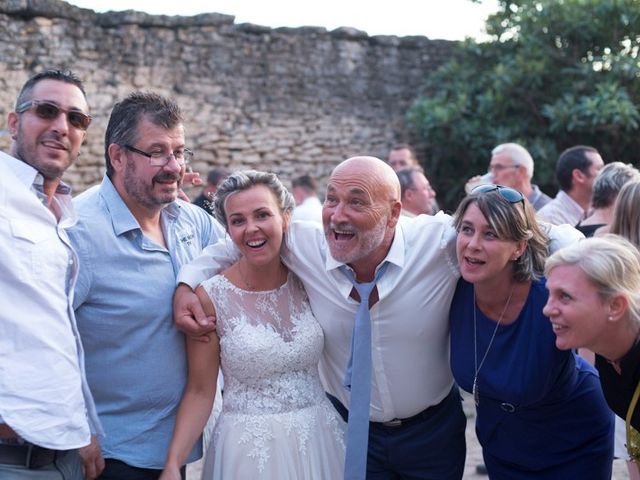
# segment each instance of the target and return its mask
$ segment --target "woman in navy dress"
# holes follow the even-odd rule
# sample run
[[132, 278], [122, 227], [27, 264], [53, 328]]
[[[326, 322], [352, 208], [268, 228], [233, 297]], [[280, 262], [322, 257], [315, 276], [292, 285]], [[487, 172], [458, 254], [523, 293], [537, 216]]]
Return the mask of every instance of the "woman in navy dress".
[[549, 320], [541, 313], [548, 295], [542, 273], [547, 253], [547, 239], [537, 223], [533, 211], [519, 191], [506, 187], [483, 184], [462, 201], [455, 215], [458, 260], [462, 277], [459, 282], [451, 305], [451, 367], [459, 387], [473, 394], [477, 410], [476, 431], [490, 479], [565, 479], [573, 478], [606, 479], [611, 477], [613, 450], [613, 417], [603, 396], [595, 370], [571, 351], [561, 351], [555, 345], [555, 338]]

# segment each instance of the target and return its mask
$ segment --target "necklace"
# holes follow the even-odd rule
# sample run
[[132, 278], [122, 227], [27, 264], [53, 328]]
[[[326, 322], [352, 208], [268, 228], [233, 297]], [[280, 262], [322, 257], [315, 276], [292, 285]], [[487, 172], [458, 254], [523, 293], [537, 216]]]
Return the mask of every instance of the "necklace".
[[246, 275], [243, 273], [242, 268], [242, 261], [241, 259], [238, 263], [238, 268], [241, 279], [244, 284], [245, 288], [250, 291], [254, 291], [256, 289], [256, 285], [255, 285], [251, 283], [246, 279]]
[[[249, 291], [267, 291], [273, 288], [260, 288], [263, 287], [255, 283], [250, 283], [247, 279], [246, 275], [242, 268], [243, 263], [241, 259], [238, 263], [238, 270], [245, 289]], [[284, 265], [280, 264], [278, 271], [275, 277], [277, 280], [276, 284], [274, 288], [281, 286], [286, 280], [288, 270]]]
[[475, 286], [473, 290], [474, 300], [473, 310], [474, 330], [474, 365], [475, 371], [472, 389], [473, 398], [477, 407], [479, 404], [479, 392], [477, 384], [478, 374], [486, 359], [504, 315], [510, 303], [515, 287], [515, 282], [511, 289], [511, 290], [505, 305], [498, 319], [491, 338], [479, 365], [478, 366], [477, 343], [477, 335], [476, 312], [478, 308], [476, 303]]

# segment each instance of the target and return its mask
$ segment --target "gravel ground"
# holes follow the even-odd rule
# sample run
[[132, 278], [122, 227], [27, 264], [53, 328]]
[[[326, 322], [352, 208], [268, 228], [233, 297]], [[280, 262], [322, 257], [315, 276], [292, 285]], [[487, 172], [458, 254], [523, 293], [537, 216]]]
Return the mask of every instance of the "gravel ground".
[[[482, 454], [480, 446], [476, 438], [474, 429], [475, 413], [475, 407], [470, 396], [463, 392], [463, 406], [467, 419], [466, 437], [467, 445], [467, 453], [463, 480], [486, 480], [489, 478], [485, 475], [480, 475], [476, 473], [476, 466], [482, 462]], [[613, 480], [628, 480], [628, 475], [625, 462], [621, 460], [615, 460], [613, 468]], [[188, 466], [187, 471], [187, 480], [199, 480], [201, 473], [201, 462], [196, 462]]]

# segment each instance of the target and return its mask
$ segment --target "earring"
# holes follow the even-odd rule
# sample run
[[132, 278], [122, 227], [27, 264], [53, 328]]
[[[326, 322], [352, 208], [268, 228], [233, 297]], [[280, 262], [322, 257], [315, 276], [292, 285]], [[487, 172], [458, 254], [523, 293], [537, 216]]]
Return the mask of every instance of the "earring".
[[613, 318], [610, 314], [607, 318], [608, 321], [612, 321]]

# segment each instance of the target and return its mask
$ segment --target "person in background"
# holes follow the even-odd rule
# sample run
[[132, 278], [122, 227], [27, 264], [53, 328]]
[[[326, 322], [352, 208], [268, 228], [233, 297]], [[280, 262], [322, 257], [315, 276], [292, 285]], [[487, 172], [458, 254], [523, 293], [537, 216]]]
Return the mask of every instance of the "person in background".
[[389, 164], [394, 171], [395, 171], [408, 167], [420, 166], [417, 159], [414, 150], [408, 143], [400, 143], [394, 145], [389, 151], [387, 163]]
[[469, 192], [480, 183], [491, 183], [510, 187], [521, 192], [527, 199], [536, 211], [551, 201], [551, 198], [541, 191], [537, 185], [531, 183], [534, 172], [534, 161], [529, 152], [522, 146], [516, 143], [504, 143], [493, 148], [487, 176], [485, 181], [481, 181], [481, 176], [475, 176], [468, 180], [465, 190]]
[[458, 283], [450, 310], [451, 346], [451, 366], [457, 385], [472, 394], [476, 404], [476, 432], [483, 449], [484, 461], [490, 478], [546, 479], [575, 478], [610, 479], [613, 453], [613, 418], [600, 389], [597, 375], [592, 366], [571, 351], [563, 351], [556, 348], [550, 324], [541, 312], [548, 298], [542, 273], [548, 250], [548, 240], [536, 221], [534, 211], [518, 190], [503, 186], [481, 185], [462, 200], [454, 217], [457, 234], [457, 256], [462, 278]]
[[[200, 194], [194, 199], [192, 203], [207, 211], [209, 214], [213, 214], [212, 203], [214, 195], [220, 183], [227, 177], [228, 173], [225, 169], [215, 168], [208, 173], [207, 181]], [[189, 199], [183, 198], [184, 201]]]
[[595, 353], [595, 364], [600, 376], [600, 382], [610, 408], [627, 423], [627, 449], [636, 462], [640, 460], [640, 445], [637, 441], [640, 428], [640, 408], [637, 403], [640, 386], [640, 254], [635, 245], [619, 235], [606, 235], [587, 239], [557, 252], [547, 260], [545, 268], [549, 296], [544, 312], [551, 322], [556, 338], [557, 347], [564, 350], [587, 348]]
[[594, 182], [598, 173], [604, 167], [604, 162], [598, 151], [594, 147], [578, 145], [570, 148], [561, 153], [558, 159], [556, 167], [556, 178], [560, 189], [554, 199], [538, 211], [538, 218], [544, 221], [555, 225], [564, 224], [575, 226], [588, 216], [591, 203]]
[[296, 206], [293, 212], [292, 220], [307, 220], [322, 223], [322, 204], [318, 198], [317, 189], [317, 181], [311, 176], [307, 174], [292, 179], [292, 193], [295, 200]]
[[189, 379], [181, 404], [162, 480], [179, 479], [178, 472], [204, 425], [214, 398], [216, 376], [220, 364], [227, 380], [222, 411], [215, 428], [212, 445], [207, 453], [203, 479], [245, 478], [319, 480], [341, 477], [344, 466], [344, 423], [325, 396], [318, 372], [318, 363], [323, 347], [322, 330], [313, 315], [302, 285], [281, 261], [280, 254], [294, 204], [293, 198], [273, 173], [243, 171], [232, 174], [220, 187], [214, 199], [215, 214], [241, 253], [240, 259], [226, 270], [202, 283], [196, 291], [204, 309], [217, 318], [217, 332], [211, 334], [208, 344], [188, 337]]
[[[91, 433], [102, 433], [91, 394], [85, 377], [83, 352], [71, 303], [72, 291], [78, 272], [78, 258], [69, 241], [66, 231], [76, 220], [71, 201], [71, 189], [61, 181], [62, 175], [77, 158], [91, 121], [83, 83], [70, 71], [45, 70], [29, 78], [20, 91], [13, 111], [8, 114], [7, 127], [12, 139], [8, 153], [0, 152], [0, 296], [2, 303], [0, 314], [0, 476], [4, 480], [81, 480], [84, 476], [78, 449], [89, 444]], [[85, 474], [91, 479], [93, 471]]]
[[431, 186], [423, 171], [420, 167], [408, 167], [396, 171], [401, 188], [401, 198], [402, 206], [401, 215], [411, 217], [421, 214], [433, 214], [436, 192]]
[[618, 196], [614, 209], [613, 218], [610, 225], [610, 233], [616, 234], [622, 236], [631, 242], [638, 248], [640, 248], [640, 181], [632, 181], [623, 186]]
[[[187, 379], [187, 362], [184, 336], [172, 326], [172, 298], [176, 275], [182, 265], [198, 255], [204, 247], [225, 235], [218, 223], [202, 209], [176, 198], [191, 152], [186, 148], [182, 114], [178, 106], [172, 99], [151, 92], [133, 92], [113, 107], [105, 135], [106, 174], [101, 183], [73, 199], [80, 218], [69, 234], [82, 264], [76, 285], [73, 305], [86, 355], [87, 375], [106, 434], [99, 442], [95, 438], [83, 456], [85, 462], [97, 469], [104, 464], [101, 480], [156, 479], [160, 475], [168, 448], [180, 398]], [[202, 455], [198, 444], [184, 460], [193, 462]]]
[[606, 165], [600, 170], [594, 182], [591, 203], [592, 207], [592, 211], [591, 215], [577, 225], [577, 229], [579, 230], [587, 237], [593, 236], [595, 232], [603, 227], [608, 227], [611, 222], [616, 199], [621, 189], [627, 182], [640, 180], [640, 171], [631, 165], [620, 162], [613, 162]]

